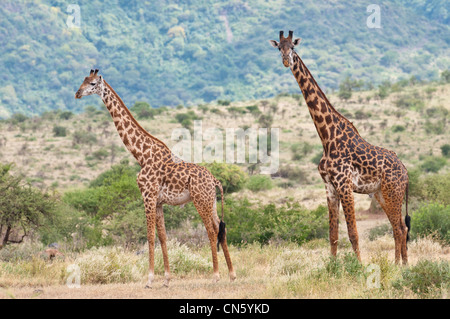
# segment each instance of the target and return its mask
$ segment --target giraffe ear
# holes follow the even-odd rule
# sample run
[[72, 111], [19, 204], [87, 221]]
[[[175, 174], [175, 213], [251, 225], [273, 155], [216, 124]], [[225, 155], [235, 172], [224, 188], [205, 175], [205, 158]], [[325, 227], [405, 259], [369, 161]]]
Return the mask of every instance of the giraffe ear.
[[293, 41], [294, 46], [298, 45], [300, 43], [301, 39], [302, 38], [298, 38]]
[[274, 48], [278, 48], [279, 44], [277, 41], [273, 40], [269, 40], [269, 42]]

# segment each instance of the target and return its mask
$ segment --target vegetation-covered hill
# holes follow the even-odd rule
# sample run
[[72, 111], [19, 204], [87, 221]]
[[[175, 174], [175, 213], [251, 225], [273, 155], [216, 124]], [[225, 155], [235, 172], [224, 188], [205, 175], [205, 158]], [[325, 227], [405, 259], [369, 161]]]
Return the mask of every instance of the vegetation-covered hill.
[[295, 35], [304, 38], [298, 50], [322, 87], [329, 91], [337, 88], [339, 83], [347, 76], [375, 85], [385, 80], [395, 80], [415, 75], [421, 79], [437, 79], [441, 71], [447, 69], [449, 64], [449, 23], [446, 1], [408, 1], [400, 0], [384, 1], [381, 5], [381, 29], [369, 29], [366, 24], [368, 1], [263, 1], [259, 0], [245, 1], [126, 1], [120, 0], [104, 2], [99, 0], [79, 1], [81, 28], [69, 28], [66, 23], [73, 13], [67, 10], [70, 2], [59, 0], [30, 1], [26, 0], [3, 0], [0, 4], [0, 117], [7, 117], [16, 112], [32, 115], [55, 109], [80, 111], [92, 100], [75, 101], [74, 93], [91, 68], [99, 68], [107, 80], [122, 96], [128, 106], [139, 100], [147, 101], [154, 107], [169, 105], [193, 105], [216, 100], [243, 100], [267, 98], [282, 92], [299, 92], [297, 85], [282, 65], [277, 51], [270, 47], [267, 40], [277, 38], [279, 30], [294, 30]]

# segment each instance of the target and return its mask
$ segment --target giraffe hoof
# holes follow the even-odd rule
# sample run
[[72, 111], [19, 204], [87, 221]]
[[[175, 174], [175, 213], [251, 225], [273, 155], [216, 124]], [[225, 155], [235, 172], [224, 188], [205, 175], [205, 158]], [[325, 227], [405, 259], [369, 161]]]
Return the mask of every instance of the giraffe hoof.
[[213, 282], [215, 283], [219, 281], [220, 280], [220, 276], [217, 272], [217, 274], [214, 274], [213, 278]]
[[152, 289], [152, 286], [148, 284], [145, 286], [145, 289]]
[[232, 282], [236, 280], [236, 278], [237, 278], [235, 273], [233, 272], [234, 273], [230, 273], [230, 281]]

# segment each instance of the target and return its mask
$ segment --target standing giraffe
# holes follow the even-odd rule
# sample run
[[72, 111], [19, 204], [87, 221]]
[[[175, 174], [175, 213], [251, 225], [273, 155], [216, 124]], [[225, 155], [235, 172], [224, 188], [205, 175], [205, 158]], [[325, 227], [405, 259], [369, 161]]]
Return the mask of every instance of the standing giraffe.
[[[311, 116], [323, 146], [323, 154], [318, 167], [319, 172], [325, 184], [329, 214], [329, 235], [332, 255], [336, 257], [338, 238], [338, 223], [339, 205], [342, 204], [347, 226], [349, 238], [356, 256], [361, 261], [357, 233], [353, 193], [368, 194], [375, 197], [385, 212], [393, 228], [395, 244], [395, 260], [398, 264], [401, 256], [404, 264], [407, 264], [407, 240], [409, 236], [410, 220], [407, 207], [408, 197], [408, 179], [407, 170], [394, 152], [368, 143], [359, 134], [357, 130], [351, 122], [335, 110], [303, 62], [294, 50], [294, 46], [298, 45], [301, 39], [293, 39], [293, 31], [289, 31], [288, 38], [283, 36], [283, 31], [280, 31], [280, 42], [269, 40], [272, 46], [279, 49], [284, 67], [289, 67], [298, 83], [306, 102]], [[406, 212], [405, 223], [403, 223], [401, 209], [406, 191]]]
[[[120, 137], [126, 147], [136, 159], [141, 167], [137, 180], [144, 201], [147, 224], [147, 235], [149, 247], [149, 274], [146, 288], [151, 288], [154, 275], [155, 223], [163, 254], [165, 273], [165, 287], [169, 284], [170, 276], [163, 211], [163, 204], [176, 205], [182, 205], [192, 200], [207, 230], [212, 252], [214, 276], [215, 281], [219, 281], [219, 274], [217, 252], [220, 243], [222, 247], [228, 267], [231, 281], [236, 278], [227, 246], [225, 225], [223, 221], [223, 190], [220, 182], [204, 167], [185, 162], [176, 157], [164, 143], [144, 130], [134, 118], [119, 96], [95, 69], [91, 71], [89, 76], [85, 78], [75, 96], [78, 100], [84, 96], [95, 94], [99, 95], [110, 113]], [[216, 187], [220, 188], [222, 203], [222, 221], [218, 219], [216, 204]]]

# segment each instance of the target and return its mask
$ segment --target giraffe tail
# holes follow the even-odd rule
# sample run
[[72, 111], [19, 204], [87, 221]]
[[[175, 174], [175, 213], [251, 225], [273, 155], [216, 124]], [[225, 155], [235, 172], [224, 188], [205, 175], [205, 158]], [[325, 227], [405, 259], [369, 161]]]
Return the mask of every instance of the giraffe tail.
[[225, 238], [226, 230], [226, 225], [223, 221], [224, 217], [224, 200], [223, 189], [221, 183], [216, 178], [215, 183], [215, 187], [216, 185], [219, 189], [221, 194], [221, 219], [219, 225], [218, 235], [217, 240], [217, 250], [220, 251], [220, 244], [224, 242]]
[[405, 206], [406, 204], [406, 209], [405, 224], [407, 228], [407, 241], [409, 241], [410, 237], [409, 232], [410, 234], [411, 226], [411, 218], [408, 213], [408, 197], [409, 185], [409, 181], [406, 186], [406, 201]]

